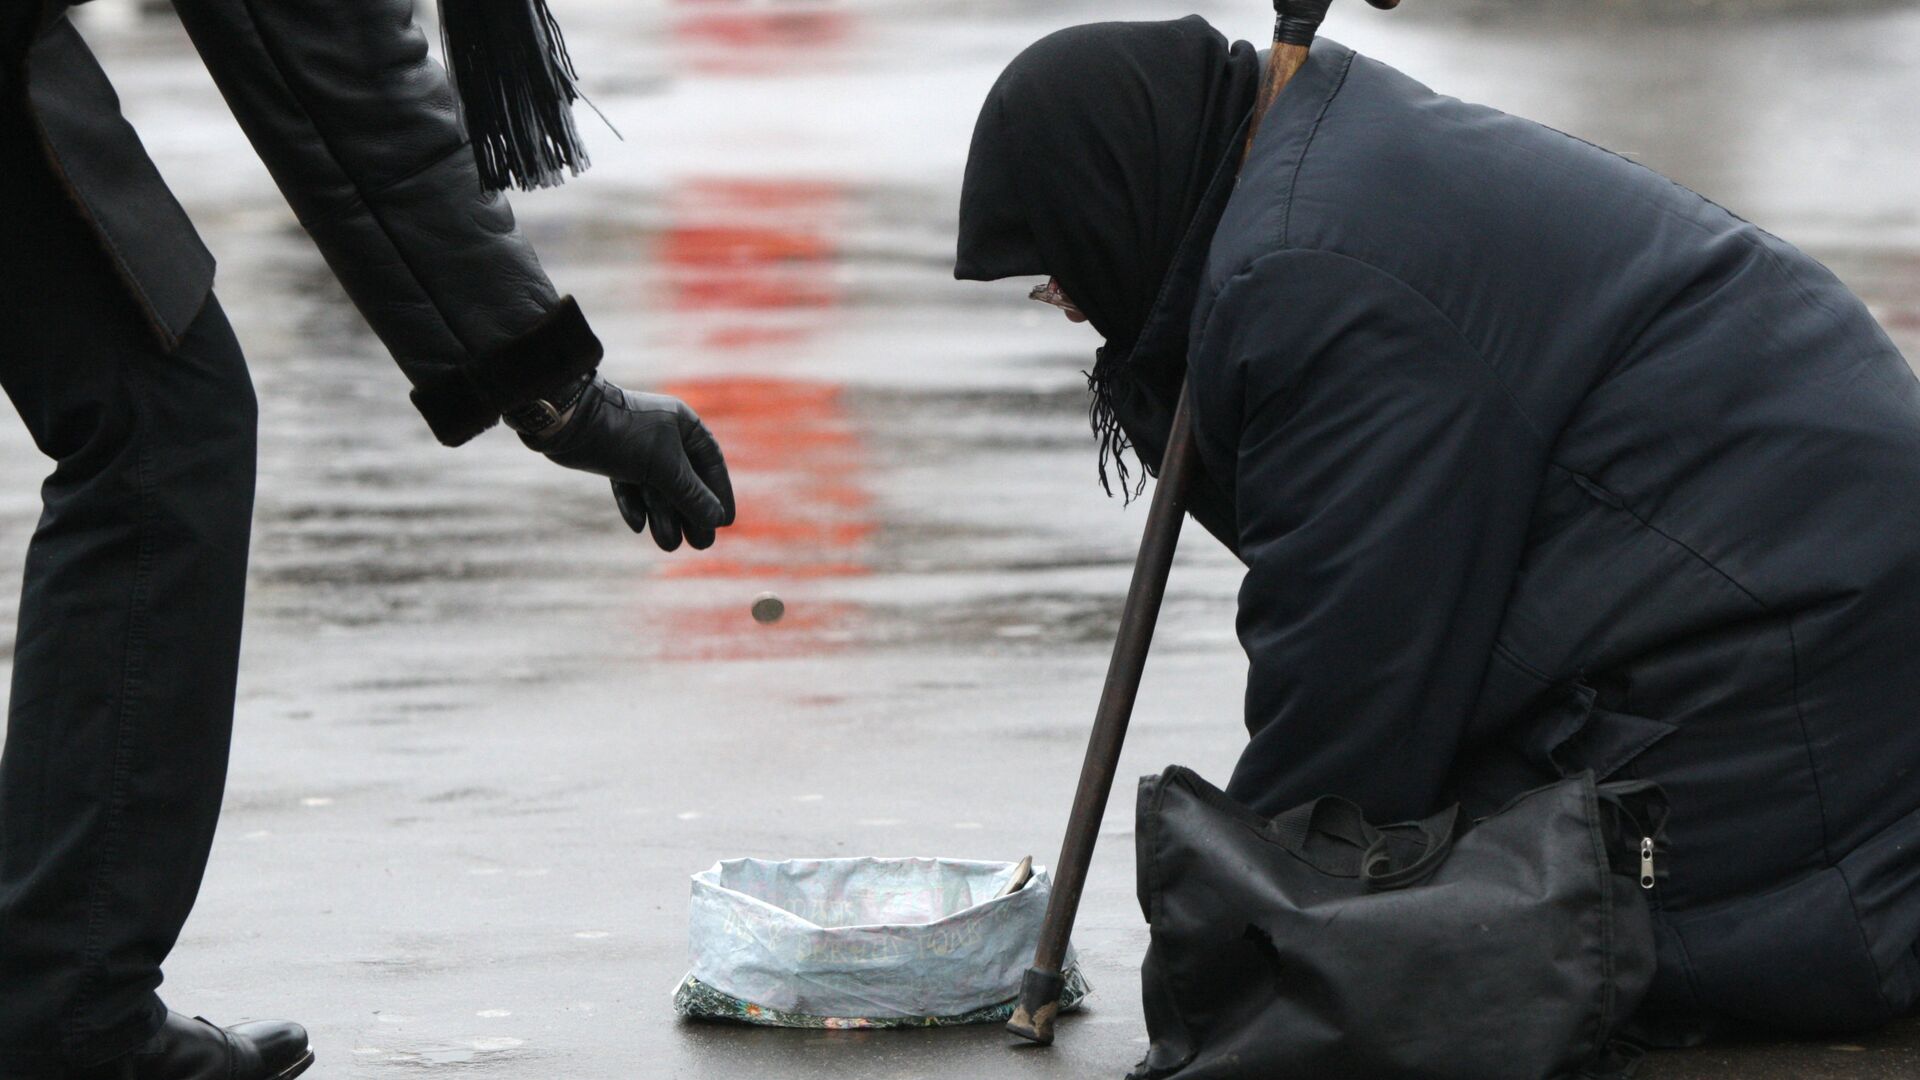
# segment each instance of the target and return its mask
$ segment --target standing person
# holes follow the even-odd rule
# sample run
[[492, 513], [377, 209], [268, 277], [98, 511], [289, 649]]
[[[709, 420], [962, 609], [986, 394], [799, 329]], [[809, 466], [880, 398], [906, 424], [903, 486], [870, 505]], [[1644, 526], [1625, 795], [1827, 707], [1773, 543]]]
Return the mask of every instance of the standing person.
[[[155, 993], [162, 966], [195, 899], [218, 816], [230, 736], [254, 479], [255, 402], [243, 358], [211, 289], [214, 263], [121, 115], [112, 89], [58, 0], [10, 3], [0, 18], [0, 153], [9, 181], [0, 210], [0, 379], [40, 449], [55, 461], [26, 565], [0, 786], [0, 1075], [10, 1080], [264, 1080], [298, 1075], [314, 1057], [299, 1025], [269, 1021], [225, 1029], [168, 1012]], [[582, 162], [565, 115], [571, 92], [564, 52], [538, 0], [449, 0], [444, 15], [468, 124], [413, 18], [413, 0], [177, 0], [178, 14], [244, 130], [341, 282], [413, 383], [413, 400], [440, 441], [457, 446], [504, 418], [526, 444], [564, 466], [610, 477], [620, 513], [665, 548], [709, 546], [735, 510], [718, 444], [685, 403], [622, 389], [595, 374], [603, 350], [574, 302], [555, 293], [497, 188], [548, 183]]]
[[1189, 391], [1204, 482], [1194, 511], [1246, 564], [1237, 624], [1250, 665], [1244, 719], [1251, 737], [1227, 791], [1265, 814], [1332, 793], [1356, 800], [1377, 821], [1417, 820], [1455, 800], [1484, 815], [1518, 793], [1580, 771], [1658, 781], [1671, 799], [1670, 844], [1653, 898], [1658, 978], [1639, 1018], [1643, 1035], [1690, 1039], [1732, 1022], [1817, 1032], [1874, 1027], [1920, 1004], [1920, 663], [1920, 382], [1858, 298], [1804, 253], [1640, 165], [1533, 123], [1446, 97], [1323, 37], [1264, 119], [1243, 166], [1239, 156], [1260, 61], [1192, 17], [1178, 22], [1082, 26], [1047, 37], [1014, 60], [989, 95], [976, 127], [961, 199], [958, 277], [1050, 276], [1048, 297], [1106, 337], [1092, 375], [1106, 462], [1130, 441], [1157, 463], [1182, 383]]

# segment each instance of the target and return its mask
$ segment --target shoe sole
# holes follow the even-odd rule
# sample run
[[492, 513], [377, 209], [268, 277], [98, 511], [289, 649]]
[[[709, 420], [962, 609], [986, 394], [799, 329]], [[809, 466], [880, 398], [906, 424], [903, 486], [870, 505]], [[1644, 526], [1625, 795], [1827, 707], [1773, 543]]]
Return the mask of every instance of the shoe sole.
[[271, 1080], [292, 1080], [306, 1071], [315, 1062], [315, 1054], [310, 1048], [303, 1058], [285, 1070], [275, 1075]]

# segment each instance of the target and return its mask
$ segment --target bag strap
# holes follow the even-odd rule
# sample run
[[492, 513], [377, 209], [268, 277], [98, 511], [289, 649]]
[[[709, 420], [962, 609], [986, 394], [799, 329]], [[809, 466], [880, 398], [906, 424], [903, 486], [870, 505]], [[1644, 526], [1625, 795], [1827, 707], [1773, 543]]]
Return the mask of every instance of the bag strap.
[[1459, 814], [1456, 805], [1416, 824], [1423, 840], [1423, 851], [1414, 861], [1395, 867], [1386, 847], [1389, 837], [1383, 833], [1376, 845], [1377, 851], [1371, 849], [1363, 865], [1363, 875], [1370, 891], [1382, 891], [1403, 888], [1422, 882], [1435, 872], [1451, 851], [1458, 833]]
[[[1368, 823], [1361, 808], [1349, 799], [1326, 795], [1273, 818], [1265, 831], [1279, 846], [1324, 872], [1361, 878], [1371, 892], [1407, 887], [1424, 880], [1436, 870], [1450, 851], [1459, 828], [1458, 806], [1451, 807], [1420, 822], [1383, 829]], [[1409, 862], [1397, 841], [1410, 829], [1418, 832], [1419, 851]]]
[[1303, 849], [1310, 835], [1318, 834], [1341, 840], [1363, 850], [1373, 843], [1378, 830], [1366, 822], [1360, 806], [1340, 796], [1324, 796], [1285, 812], [1272, 820], [1270, 830], [1275, 839], [1290, 850]]
[[1367, 823], [1359, 806], [1351, 801], [1338, 796], [1324, 796], [1296, 807], [1272, 819], [1267, 830], [1268, 834], [1283, 847], [1296, 854], [1306, 856], [1310, 838], [1317, 835], [1341, 841], [1362, 852], [1375, 844], [1379, 830]]

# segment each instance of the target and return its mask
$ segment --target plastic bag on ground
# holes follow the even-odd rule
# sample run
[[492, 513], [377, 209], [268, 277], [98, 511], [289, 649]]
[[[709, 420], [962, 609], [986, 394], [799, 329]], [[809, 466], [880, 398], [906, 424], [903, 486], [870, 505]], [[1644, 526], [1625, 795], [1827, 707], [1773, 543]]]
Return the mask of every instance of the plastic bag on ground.
[[[745, 859], [724, 861], [693, 877], [690, 929], [691, 969], [675, 992], [675, 1007], [682, 1015], [779, 1026], [810, 1027], [936, 1026], [1003, 1021], [1010, 1015], [1051, 895], [1049, 879], [1041, 867], [1021, 890], [1005, 893], [1017, 867], [1011, 863], [921, 858], [852, 858], [775, 861]], [[1063, 1009], [1075, 1007], [1089, 990], [1069, 953]]]

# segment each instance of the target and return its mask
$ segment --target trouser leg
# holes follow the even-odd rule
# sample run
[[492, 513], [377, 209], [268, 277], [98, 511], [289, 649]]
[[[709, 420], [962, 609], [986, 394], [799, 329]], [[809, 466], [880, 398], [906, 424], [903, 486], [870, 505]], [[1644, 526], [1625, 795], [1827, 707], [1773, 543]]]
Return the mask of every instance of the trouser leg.
[[[253, 491], [255, 405], [244, 362], [223, 313], [212, 299], [175, 352], [165, 354], [150, 336], [92, 237], [48, 176], [28, 175], [23, 190], [0, 211], [0, 381], [53, 469], [43, 485], [43, 512], [29, 548], [20, 606], [4, 750], [0, 752], [0, 1075], [50, 1064], [88, 1065], [117, 1055], [148, 1039], [164, 1014], [155, 994], [161, 967], [195, 900], [219, 813], [230, 736]], [[0, 149], [10, 163], [25, 159], [0, 127]]]

